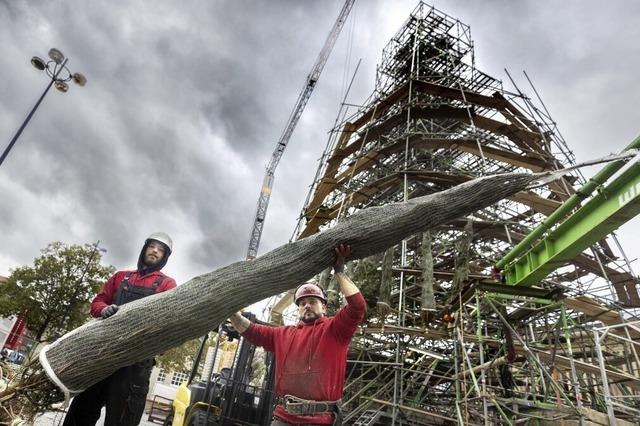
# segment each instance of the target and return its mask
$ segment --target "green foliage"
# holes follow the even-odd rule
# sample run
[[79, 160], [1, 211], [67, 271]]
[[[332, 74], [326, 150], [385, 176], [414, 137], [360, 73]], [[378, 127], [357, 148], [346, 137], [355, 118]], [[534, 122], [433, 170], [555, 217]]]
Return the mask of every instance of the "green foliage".
[[[202, 342], [202, 338], [191, 340], [156, 357], [157, 366], [167, 371], [191, 371], [199, 348]], [[260, 347], [256, 347], [255, 352], [250, 368], [249, 383], [255, 386], [261, 386], [265, 379], [267, 368], [266, 369], [265, 358], [266, 352]], [[208, 348], [216, 346], [216, 333], [211, 332], [207, 340], [198, 366], [197, 375], [201, 375]], [[226, 337], [222, 337], [223, 341], [226, 341]], [[219, 352], [217, 356], [222, 356]]]
[[378, 317], [383, 321], [392, 310], [390, 306], [390, 299], [393, 276], [392, 269], [393, 263], [394, 247], [390, 247], [384, 254], [380, 260], [380, 255], [376, 255], [361, 259], [355, 263], [351, 277], [353, 281], [360, 290], [368, 306], [367, 315], [367, 321], [374, 317]]
[[34, 260], [33, 266], [22, 266], [12, 271], [6, 283], [0, 286], [0, 317], [7, 317], [19, 314], [24, 316], [35, 340], [44, 341], [56, 337], [81, 325], [89, 319], [89, 303], [101, 286], [114, 272], [116, 268], [100, 265], [101, 253], [92, 246], [69, 245], [59, 242], [53, 242], [41, 251], [41, 256]]
[[352, 280], [360, 290], [363, 295], [368, 306], [375, 306], [378, 300], [380, 284], [381, 273], [378, 268], [379, 262], [376, 256], [372, 256], [367, 258], [362, 259], [357, 262], [356, 266], [351, 275]]
[[[202, 342], [202, 338], [190, 340], [159, 355], [156, 359], [159, 368], [161, 368], [167, 371], [191, 371], [198, 350]], [[215, 333], [210, 333], [200, 360], [199, 371], [201, 370], [206, 354], [207, 348], [215, 344]]]

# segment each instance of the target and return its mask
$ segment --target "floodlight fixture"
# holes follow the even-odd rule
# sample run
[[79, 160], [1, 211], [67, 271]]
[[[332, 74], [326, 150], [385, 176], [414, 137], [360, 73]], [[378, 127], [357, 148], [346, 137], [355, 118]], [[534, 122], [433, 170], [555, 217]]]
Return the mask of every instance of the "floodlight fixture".
[[37, 69], [41, 71], [43, 71], [46, 67], [47, 66], [45, 61], [39, 57], [38, 56], [34, 56], [31, 60], [31, 64]]
[[56, 88], [62, 92], [68, 91], [68, 85], [59, 84], [56, 82], [61, 82], [66, 83], [72, 80], [81, 87], [86, 85], [87, 79], [83, 74], [77, 72], [73, 74], [66, 65], [68, 60], [61, 51], [55, 48], [51, 48], [48, 53], [50, 60], [47, 61], [37, 56], [32, 57], [31, 62], [35, 68], [46, 72], [48, 76], [52, 79]]
[[57, 80], [56, 80], [54, 84], [57, 90], [58, 90], [61, 92], [66, 93], [69, 89], [69, 87], [67, 83], [63, 81]]
[[51, 48], [48, 53], [49, 57], [57, 64], [61, 64], [64, 60], [65, 58], [62, 52], [59, 50], [55, 48]]
[[87, 80], [85, 76], [82, 74], [77, 72], [73, 74], [72, 78], [75, 83], [82, 87], [86, 85]]
[[41, 71], [45, 71], [50, 78], [48, 85], [8, 145], [0, 156], [0, 166], [2, 164], [24, 129], [32, 117], [51, 87], [55, 86], [58, 91], [65, 93], [69, 90], [69, 86], [67, 82], [72, 80], [80, 87], [85, 86], [87, 79], [83, 74], [77, 72], [72, 74], [66, 65], [68, 60], [61, 51], [55, 48], [51, 48], [48, 53], [50, 60], [46, 61], [38, 56], [33, 56], [30, 61], [35, 68]]

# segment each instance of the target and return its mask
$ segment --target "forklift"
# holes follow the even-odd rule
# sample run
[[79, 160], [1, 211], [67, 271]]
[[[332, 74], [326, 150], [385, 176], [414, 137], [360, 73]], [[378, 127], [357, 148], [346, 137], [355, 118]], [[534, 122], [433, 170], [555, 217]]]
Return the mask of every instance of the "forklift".
[[[223, 323], [218, 328], [214, 356], [210, 361], [211, 369], [204, 368], [203, 375], [199, 380], [195, 380], [201, 357], [207, 341], [208, 335], [204, 337], [195, 358], [193, 367], [187, 381], [180, 385], [170, 411], [162, 426], [269, 426], [275, 402], [274, 383], [274, 353], [264, 351], [266, 371], [264, 378], [259, 386], [250, 385], [251, 366], [256, 354], [256, 346], [244, 338], [228, 323]], [[238, 343], [231, 368], [222, 368], [219, 373], [206, 373], [213, 369], [223, 335], [230, 341], [237, 339]], [[257, 320], [254, 314], [244, 312], [243, 315], [253, 322], [264, 325], [268, 324]]]

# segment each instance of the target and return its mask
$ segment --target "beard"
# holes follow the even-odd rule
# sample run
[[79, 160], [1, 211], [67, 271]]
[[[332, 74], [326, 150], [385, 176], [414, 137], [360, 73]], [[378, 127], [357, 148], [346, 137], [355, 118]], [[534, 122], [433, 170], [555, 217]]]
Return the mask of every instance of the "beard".
[[153, 258], [152, 256], [148, 255], [144, 257], [144, 262], [145, 266], [150, 267], [152, 267], [158, 264], [162, 261], [162, 257], [158, 258]]
[[300, 320], [305, 323], [312, 323], [316, 321], [318, 319], [322, 317], [322, 313], [317, 313], [310, 311], [306, 311], [301, 315]]

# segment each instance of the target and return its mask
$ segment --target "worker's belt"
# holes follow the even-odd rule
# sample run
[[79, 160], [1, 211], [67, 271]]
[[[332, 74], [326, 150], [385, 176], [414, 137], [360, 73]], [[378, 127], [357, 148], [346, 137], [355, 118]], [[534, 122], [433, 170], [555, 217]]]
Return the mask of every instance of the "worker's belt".
[[286, 395], [283, 397], [277, 397], [277, 404], [283, 407], [287, 413], [300, 416], [308, 416], [323, 413], [336, 413], [340, 411], [341, 405], [341, 400], [335, 401], [318, 401], [301, 399], [291, 395]]

